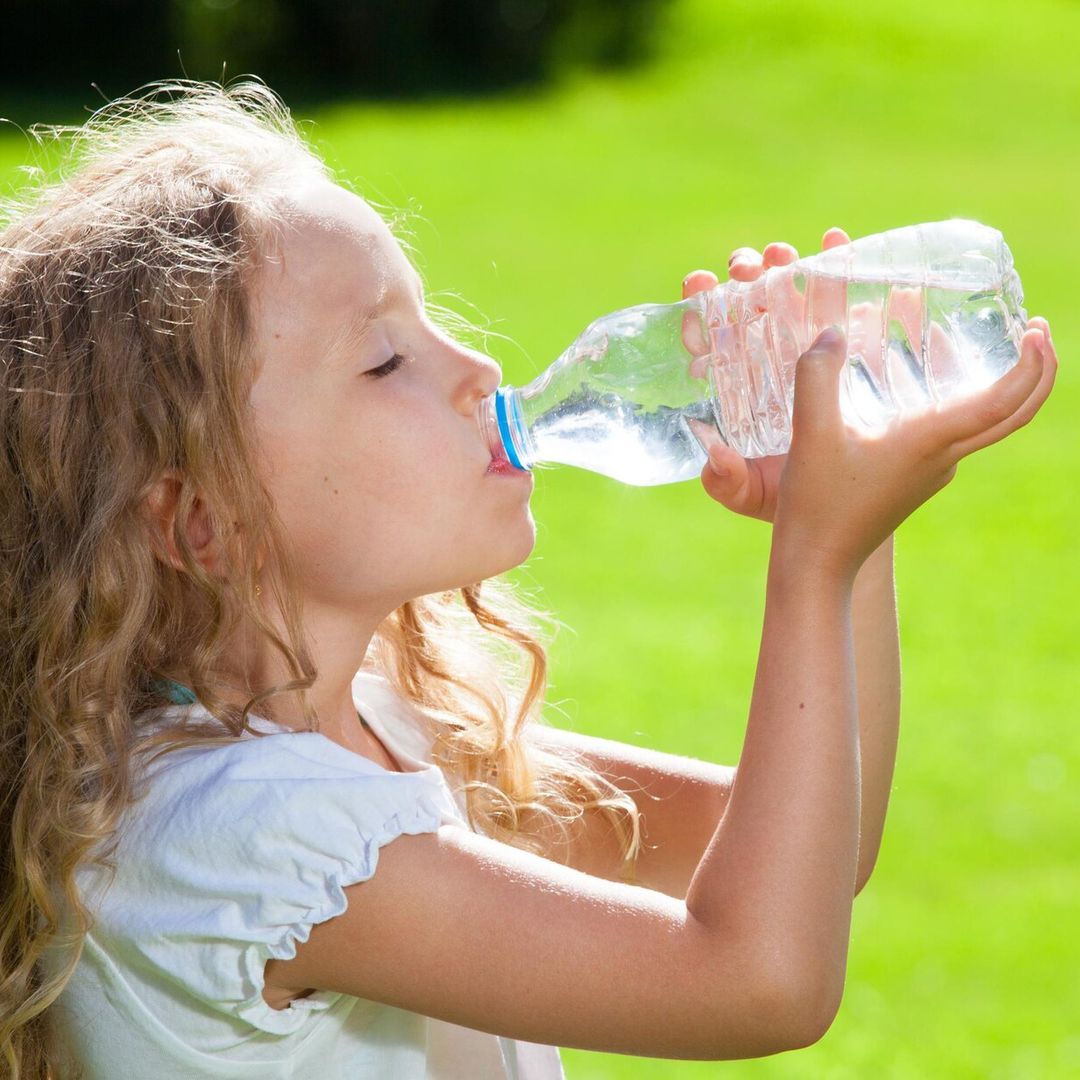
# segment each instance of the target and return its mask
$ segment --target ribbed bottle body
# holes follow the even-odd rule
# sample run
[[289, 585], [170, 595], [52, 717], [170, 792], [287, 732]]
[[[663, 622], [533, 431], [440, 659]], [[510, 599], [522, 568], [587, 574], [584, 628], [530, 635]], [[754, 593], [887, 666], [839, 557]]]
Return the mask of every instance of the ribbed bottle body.
[[1027, 318], [1021, 285], [1002, 234], [976, 222], [955, 220], [907, 227], [863, 238], [770, 270], [753, 282], [729, 282], [708, 294], [707, 320], [711, 337], [710, 396], [716, 407], [716, 425], [726, 441], [746, 457], [785, 453], [789, 446], [796, 361], [822, 330], [835, 323], [846, 332], [848, 362], [842, 374], [840, 404], [845, 421], [866, 431], [881, 428], [894, 416], [953, 399], [993, 383], [1016, 363]]
[[795, 365], [799, 357], [827, 325], [844, 328], [849, 359], [841, 379], [841, 412], [850, 424], [873, 431], [901, 412], [917, 411], [988, 385], [1016, 364], [1026, 321], [1020, 282], [1000, 232], [973, 221], [955, 219], [897, 229], [860, 239], [767, 271], [753, 282], [730, 281], [678, 303], [640, 305], [597, 318], [547, 370], [522, 389], [503, 387], [484, 406], [511, 462], [523, 468], [546, 462], [575, 465], [635, 485], [663, 484], [697, 477], [707, 458], [699, 432], [708, 427], [747, 458], [784, 453], [790, 444]]

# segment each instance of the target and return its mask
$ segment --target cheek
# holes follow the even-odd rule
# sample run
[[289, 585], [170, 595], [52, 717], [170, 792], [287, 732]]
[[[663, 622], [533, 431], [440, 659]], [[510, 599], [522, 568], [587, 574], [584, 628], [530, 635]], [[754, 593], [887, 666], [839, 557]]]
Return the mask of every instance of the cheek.
[[[464, 468], [464, 444], [461, 418], [454, 415], [446, 401], [436, 400], [430, 388], [415, 385], [409, 381], [417, 377], [412, 373], [402, 372], [398, 386], [380, 388], [379, 410], [369, 417], [357, 418], [358, 427], [354, 442], [359, 448], [357, 452], [370, 464], [372, 476], [380, 482], [422, 489], [459, 484]], [[477, 427], [476, 437], [477, 461], [480, 456], [481, 436]]]
[[328, 435], [320, 439], [295, 423], [274, 433], [273, 443], [264, 457], [265, 467], [264, 480], [272, 496], [279, 515], [294, 538], [306, 547], [313, 543], [323, 543], [344, 525], [354, 506], [364, 497], [357, 487], [365, 483], [365, 474], [347, 454], [339, 452]]
[[434, 402], [430, 393], [417, 392], [403, 380], [402, 385], [367, 388], [366, 396], [342, 391], [317, 409], [293, 410], [285, 430], [269, 434], [274, 471], [270, 487], [296, 525], [309, 533], [320, 529], [314, 522], [300, 523], [301, 516], [322, 517], [326, 524], [356, 528], [360, 522], [384, 522], [388, 528], [416, 520], [417, 516], [441, 515], [463, 497], [470, 466], [481, 479], [483, 454], [480, 432], [477, 428], [475, 453], [470, 457], [459, 418], [455, 419], [446, 404]]

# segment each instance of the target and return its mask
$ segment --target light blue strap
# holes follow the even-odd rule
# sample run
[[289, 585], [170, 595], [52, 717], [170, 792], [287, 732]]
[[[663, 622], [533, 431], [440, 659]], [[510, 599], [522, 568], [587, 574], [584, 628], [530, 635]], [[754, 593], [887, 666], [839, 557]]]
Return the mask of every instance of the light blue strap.
[[196, 695], [188, 688], [172, 680], [155, 680], [151, 689], [162, 694], [175, 704], [182, 705], [189, 705], [197, 702]]

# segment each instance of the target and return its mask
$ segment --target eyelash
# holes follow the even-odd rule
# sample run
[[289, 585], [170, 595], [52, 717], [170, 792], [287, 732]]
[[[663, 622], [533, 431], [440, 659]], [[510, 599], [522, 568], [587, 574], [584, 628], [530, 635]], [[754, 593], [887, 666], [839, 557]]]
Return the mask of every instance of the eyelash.
[[384, 378], [391, 374], [395, 371], [405, 362], [406, 358], [400, 354], [395, 353], [387, 362], [380, 366], [369, 371], [368, 374], [375, 378]]

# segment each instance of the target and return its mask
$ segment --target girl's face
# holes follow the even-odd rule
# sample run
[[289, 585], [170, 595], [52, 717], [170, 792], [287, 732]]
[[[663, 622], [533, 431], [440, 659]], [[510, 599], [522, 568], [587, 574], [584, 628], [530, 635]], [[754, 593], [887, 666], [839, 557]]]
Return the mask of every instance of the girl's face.
[[535, 524], [530, 514], [531, 473], [487, 474], [491, 458], [475, 418], [478, 402], [500, 385], [501, 369], [491, 358], [455, 343], [427, 320], [418, 277], [381, 217], [357, 196], [327, 181], [315, 181], [294, 193], [299, 214], [285, 229], [281, 242], [266, 256], [252, 282], [253, 336], [257, 373], [252, 392], [264, 479], [295, 547], [306, 606], [339, 613], [363, 611], [380, 618], [411, 598], [477, 582], [523, 562], [535, 544]]

